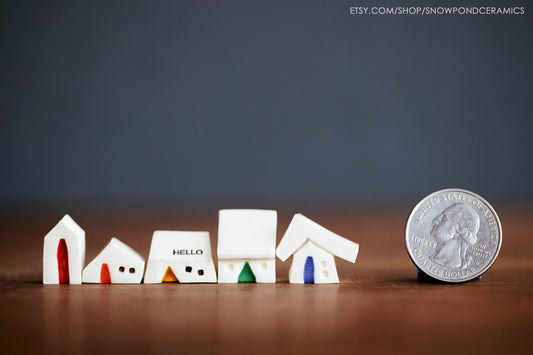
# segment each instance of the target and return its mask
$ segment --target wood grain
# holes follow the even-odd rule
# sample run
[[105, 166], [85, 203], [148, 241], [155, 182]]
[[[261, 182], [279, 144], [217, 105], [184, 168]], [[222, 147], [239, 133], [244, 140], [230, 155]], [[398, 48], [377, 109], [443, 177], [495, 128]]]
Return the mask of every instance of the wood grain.
[[[532, 206], [506, 206], [498, 209], [504, 230], [503, 243], [499, 258], [481, 280], [460, 284], [432, 284], [419, 282], [404, 245], [404, 225], [410, 209], [344, 209], [279, 211], [278, 241], [294, 212], [301, 212], [341, 235], [360, 243], [360, 253], [356, 264], [337, 259], [340, 285], [288, 285], [288, 263], [277, 262], [278, 284], [236, 284], [94, 285], [41, 285], [42, 237], [63, 215], [46, 211], [6, 212], [1, 216], [0, 261], [0, 308], [2, 353], [82, 353], [93, 354], [102, 352], [161, 353], [425, 353], [533, 353], [533, 311]], [[216, 251], [217, 209], [190, 211], [71, 211], [72, 217], [87, 231], [87, 263], [93, 258], [112, 236], [119, 238], [147, 257], [152, 233], [155, 229], [204, 230], [210, 231]]]

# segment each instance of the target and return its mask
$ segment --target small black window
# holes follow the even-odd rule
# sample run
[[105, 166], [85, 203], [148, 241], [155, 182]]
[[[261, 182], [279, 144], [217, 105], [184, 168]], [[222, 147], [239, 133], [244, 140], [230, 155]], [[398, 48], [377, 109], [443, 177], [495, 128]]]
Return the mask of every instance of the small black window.
[[190, 266], [186, 266], [185, 271], [190, 273], [191, 271], [192, 273], [192, 267]]
[[120, 272], [124, 272], [125, 271], [125, 267], [124, 266], [120, 266], [119, 269]]
[[130, 269], [129, 267], [129, 272], [131, 273], [135, 273], [135, 268], [131, 267]]
[[205, 270], [201, 269], [199, 270], [198, 271], [198, 275], [203, 276], [204, 275], [204, 271]]

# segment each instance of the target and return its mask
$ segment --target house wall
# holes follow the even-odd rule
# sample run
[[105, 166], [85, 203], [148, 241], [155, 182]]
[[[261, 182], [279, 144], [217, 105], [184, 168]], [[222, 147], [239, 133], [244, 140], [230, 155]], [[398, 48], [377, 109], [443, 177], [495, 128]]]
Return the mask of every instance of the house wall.
[[[114, 248], [109, 249], [105, 249], [94, 259], [87, 265], [83, 271], [83, 275], [82, 279], [83, 283], [100, 283], [100, 277], [101, 267], [103, 263], [108, 264], [112, 283], [125, 284], [136, 283], [140, 283], [144, 274], [144, 260]], [[129, 272], [132, 267], [135, 272]], [[123, 271], [120, 270], [124, 267]]]
[[334, 258], [332, 254], [319, 247], [311, 241], [308, 241], [294, 254], [293, 259], [289, 273], [289, 283], [304, 283], [303, 274], [306, 260], [308, 256], [313, 257], [315, 271], [314, 276], [315, 283], [338, 283], [339, 281]]
[[248, 262], [256, 278], [256, 283], [276, 283], [275, 258], [269, 259], [225, 259], [219, 260], [218, 266], [219, 278], [218, 283], [238, 283], [238, 277], [246, 261]]
[[[148, 260], [145, 276], [144, 283], [149, 284], [161, 283], [166, 270], [169, 265], [180, 283], [217, 283], [217, 278], [213, 260], [193, 260], [189, 259], [185, 261]], [[198, 270], [203, 270], [203, 275], [199, 274]], [[191, 267], [190, 271], [187, 271], [187, 267]]]

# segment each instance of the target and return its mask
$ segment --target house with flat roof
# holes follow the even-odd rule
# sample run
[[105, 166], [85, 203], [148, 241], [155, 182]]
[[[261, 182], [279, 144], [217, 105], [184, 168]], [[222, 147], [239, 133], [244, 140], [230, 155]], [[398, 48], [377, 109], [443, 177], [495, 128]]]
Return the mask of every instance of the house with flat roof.
[[212, 256], [211, 249], [210, 236], [208, 232], [196, 231], [155, 231], [153, 234], [147, 266], [144, 279], [145, 284], [170, 282], [189, 283], [217, 283], [217, 277]]
[[277, 212], [273, 210], [241, 209], [227, 209], [219, 211], [218, 248], [218, 263], [219, 283], [236, 283], [243, 282], [276, 283], [275, 255], [277, 220]]

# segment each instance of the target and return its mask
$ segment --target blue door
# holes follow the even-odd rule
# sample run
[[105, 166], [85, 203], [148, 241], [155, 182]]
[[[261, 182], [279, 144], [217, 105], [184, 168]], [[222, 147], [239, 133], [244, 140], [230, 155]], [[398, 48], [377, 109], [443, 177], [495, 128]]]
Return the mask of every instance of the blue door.
[[305, 263], [304, 270], [304, 283], [314, 283], [314, 262], [312, 257], [308, 256]]

